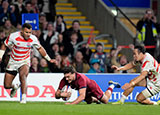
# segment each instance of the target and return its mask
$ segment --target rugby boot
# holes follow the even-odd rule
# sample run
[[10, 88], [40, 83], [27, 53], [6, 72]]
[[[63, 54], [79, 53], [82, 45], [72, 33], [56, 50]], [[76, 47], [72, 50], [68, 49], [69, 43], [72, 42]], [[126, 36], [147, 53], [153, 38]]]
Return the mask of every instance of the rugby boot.
[[10, 97], [13, 98], [16, 94], [16, 93], [20, 86], [20, 84], [15, 84], [14, 89], [13, 87], [10, 93]]
[[109, 80], [108, 84], [111, 85], [113, 84], [115, 87], [116, 88], [120, 88], [121, 86], [118, 82], [110, 81]]

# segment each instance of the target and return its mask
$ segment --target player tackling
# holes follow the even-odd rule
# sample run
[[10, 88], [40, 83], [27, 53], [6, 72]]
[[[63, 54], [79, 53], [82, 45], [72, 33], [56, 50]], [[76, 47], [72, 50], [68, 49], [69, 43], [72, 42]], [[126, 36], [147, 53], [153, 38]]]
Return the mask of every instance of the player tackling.
[[[55, 63], [57, 62], [53, 59], [50, 59], [50, 58], [44, 49], [40, 44], [36, 36], [32, 35], [32, 27], [30, 24], [26, 23], [22, 25], [22, 30], [17, 32], [11, 33], [5, 41], [5, 45], [2, 46], [0, 52], [0, 62], [2, 58], [6, 49], [6, 47], [9, 47], [11, 49], [11, 53], [9, 61], [7, 66], [6, 69], [4, 80], [4, 88], [9, 89], [11, 89], [10, 97], [14, 97], [18, 88], [21, 87], [22, 95], [22, 101], [21, 99], [20, 103], [26, 103], [27, 84], [27, 79], [26, 81], [29, 72], [30, 62], [30, 56], [31, 48], [33, 47], [37, 48], [37, 49], [42, 56], [51, 63]], [[12, 82], [16, 76], [17, 74], [18, 73], [19, 73], [20, 85], [18, 84], [13, 84]]]
[[137, 101], [142, 104], [154, 105], [158, 105], [160, 102], [155, 102], [148, 99], [149, 98], [156, 94], [160, 92], [160, 70], [158, 62], [148, 53], [145, 52], [145, 48], [142, 46], [135, 46], [134, 50], [134, 54], [133, 55], [134, 61], [133, 61], [122, 67], [118, 67], [113, 65], [112, 68], [113, 68], [119, 71], [122, 70], [127, 70], [132, 68], [136, 66], [137, 65], [141, 65], [141, 71], [140, 75], [130, 81], [130, 83], [127, 83], [122, 86], [122, 89], [124, 89], [124, 91], [122, 95], [120, 100], [112, 104], [123, 104], [128, 95], [132, 92], [135, 86], [139, 86], [146, 87], [142, 92], [137, 95]]
[[86, 104], [91, 104], [92, 102], [96, 102], [101, 101], [103, 103], [107, 104], [110, 97], [114, 88], [120, 88], [120, 84], [116, 82], [110, 81], [109, 82], [109, 87], [106, 91], [105, 93], [104, 93], [95, 81], [90, 79], [86, 76], [84, 74], [78, 73], [77, 73], [73, 67], [65, 67], [63, 71], [64, 75], [64, 77], [60, 82], [59, 87], [55, 94], [55, 96], [57, 99], [66, 97], [67, 98], [71, 96], [71, 93], [69, 92], [61, 92], [62, 88], [66, 85], [70, 84], [71, 88], [79, 91], [79, 95], [77, 99], [70, 103], [64, 103], [67, 104], [77, 104], [83, 101], [84, 100], [88, 103]]

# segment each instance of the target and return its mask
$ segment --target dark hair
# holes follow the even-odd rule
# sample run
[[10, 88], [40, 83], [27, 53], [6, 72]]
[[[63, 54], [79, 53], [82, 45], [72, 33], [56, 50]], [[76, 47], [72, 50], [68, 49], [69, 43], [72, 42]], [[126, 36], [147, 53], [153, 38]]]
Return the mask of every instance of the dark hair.
[[57, 18], [61, 17], [63, 21], [63, 15], [59, 14], [61, 15], [57, 15]]
[[73, 31], [70, 33], [70, 37], [75, 34], [76, 35], [78, 36], [77, 32]]
[[78, 20], [74, 20], [72, 23], [73, 26], [75, 22], [76, 24], [76, 22], [79, 23], [80, 26], [80, 21]]
[[31, 29], [32, 28], [31, 24], [27, 23], [25, 23], [22, 25], [22, 29], [27, 28], [27, 29]]
[[103, 44], [99, 42], [96, 44], [96, 47], [101, 46], [103, 47]]
[[27, 6], [27, 4], [31, 4], [31, 2], [29, 1], [25, 3], [25, 6]]
[[3, 28], [0, 28], [0, 33], [5, 32]]
[[138, 49], [139, 53], [141, 52], [141, 53], [145, 54], [146, 50], [144, 47], [145, 46], [135, 46], [134, 50], [135, 49]]
[[71, 66], [67, 67], [69, 66], [63, 68], [63, 72], [64, 74], [69, 73], [73, 73], [71, 74], [76, 73], [76, 71], [74, 67]]

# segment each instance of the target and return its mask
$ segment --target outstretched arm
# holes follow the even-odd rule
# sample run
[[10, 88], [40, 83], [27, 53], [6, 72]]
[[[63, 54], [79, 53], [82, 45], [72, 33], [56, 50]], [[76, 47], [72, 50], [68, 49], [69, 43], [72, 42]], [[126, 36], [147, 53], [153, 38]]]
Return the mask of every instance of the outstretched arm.
[[138, 83], [144, 79], [145, 79], [145, 78], [148, 74], [148, 72], [147, 71], [143, 71], [137, 78], [130, 83], [127, 83], [122, 86], [122, 89], [126, 90], [127, 89], [134, 86]]
[[57, 63], [57, 61], [53, 59], [52, 60], [46, 52], [45, 49], [41, 46], [38, 50], [41, 55], [48, 61], [51, 63]]
[[85, 99], [86, 92], [86, 88], [81, 88], [83, 89], [79, 89], [79, 96], [76, 100], [71, 103], [65, 103], [68, 104], [77, 104], [81, 102]]
[[129, 63], [124, 66], [120, 67], [118, 67], [114, 65], [112, 65], [112, 68], [118, 71], [124, 70], [128, 70], [133, 68], [134, 67], [136, 66], [132, 64], [134, 63], [132, 62]]

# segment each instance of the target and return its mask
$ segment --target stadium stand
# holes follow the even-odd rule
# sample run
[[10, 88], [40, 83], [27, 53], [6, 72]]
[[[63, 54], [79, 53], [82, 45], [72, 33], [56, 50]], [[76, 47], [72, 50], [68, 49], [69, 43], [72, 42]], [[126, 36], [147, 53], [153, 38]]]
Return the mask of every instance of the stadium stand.
[[[56, 7], [57, 15], [61, 15], [60, 14], [64, 16], [64, 21], [66, 22], [67, 28], [70, 28], [73, 20], [79, 20], [81, 25], [80, 26], [81, 34], [82, 34], [85, 41], [87, 41], [90, 35], [92, 29], [94, 29], [92, 33], [94, 37], [95, 36], [96, 36], [100, 34], [100, 31], [95, 29], [96, 28], [92, 25], [91, 24], [90, 20], [89, 22], [86, 16], [83, 16], [82, 12], [78, 11], [78, 9], [77, 8], [73, 6], [73, 4], [68, 2], [68, 0], [58, 0], [58, 4], [57, 2]], [[109, 52], [109, 50], [112, 46], [112, 44], [109, 44], [109, 41], [105, 39], [106, 40], [102, 39], [99, 39], [101, 40], [96, 40], [96, 42], [100, 42], [104, 43], [104, 48], [105, 46], [104, 52]], [[93, 50], [91, 51], [95, 51], [95, 44], [91, 43], [93, 44], [90, 44], [89, 47]]]

